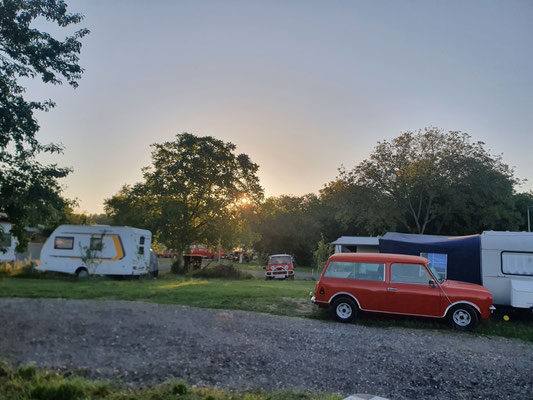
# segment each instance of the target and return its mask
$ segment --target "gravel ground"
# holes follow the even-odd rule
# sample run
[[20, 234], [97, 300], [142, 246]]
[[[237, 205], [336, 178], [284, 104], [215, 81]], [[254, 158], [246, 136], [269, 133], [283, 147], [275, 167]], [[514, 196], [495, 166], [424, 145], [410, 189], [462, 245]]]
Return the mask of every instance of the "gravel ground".
[[533, 344], [510, 339], [479, 337], [467, 334], [398, 328], [383, 329], [246, 312], [198, 309], [189, 307], [118, 301], [85, 301], [37, 299], [0, 299], [0, 357], [16, 364], [33, 362], [43, 367], [80, 372], [91, 378], [116, 379], [128, 384], [143, 385], [181, 377], [192, 385], [226, 387], [237, 389], [259, 387], [268, 389], [281, 388], [299, 388], [344, 393], [370, 393], [393, 399], [533, 399]]

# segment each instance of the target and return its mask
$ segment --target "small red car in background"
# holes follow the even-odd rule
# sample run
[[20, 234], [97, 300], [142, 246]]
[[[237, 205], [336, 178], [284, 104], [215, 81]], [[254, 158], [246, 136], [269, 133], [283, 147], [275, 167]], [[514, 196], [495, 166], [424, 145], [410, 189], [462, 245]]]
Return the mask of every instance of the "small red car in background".
[[266, 269], [266, 279], [286, 279], [284, 278], [294, 279], [294, 266], [292, 256], [285, 254], [270, 255], [269, 258], [268, 265]]
[[373, 312], [399, 314], [437, 318], [448, 318], [452, 326], [463, 329], [473, 329], [477, 324], [479, 319], [488, 319], [494, 309], [492, 302], [493, 298], [491, 292], [482, 286], [463, 282], [444, 280], [425, 258], [405, 255], [365, 253], [339, 253], [330, 257], [320, 279], [316, 284], [316, 291], [311, 301], [321, 307], [328, 307], [333, 317], [342, 322], [350, 322], [357, 318], [359, 310]]

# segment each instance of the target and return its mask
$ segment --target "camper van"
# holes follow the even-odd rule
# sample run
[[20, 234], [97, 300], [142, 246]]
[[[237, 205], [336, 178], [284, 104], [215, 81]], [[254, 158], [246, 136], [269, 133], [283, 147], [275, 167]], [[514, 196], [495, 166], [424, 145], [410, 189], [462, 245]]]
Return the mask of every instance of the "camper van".
[[[0, 263], [8, 262], [12, 262], [16, 259], [16, 255], [15, 250], [17, 243], [16, 238], [11, 233], [11, 224], [7, 222], [0, 222]], [[0, 213], [0, 218], [2, 215]]]
[[59, 272], [78, 275], [80, 278], [89, 275], [139, 275], [148, 273], [150, 265], [150, 251], [152, 235], [150, 231], [135, 228], [103, 225], [60, 225], [47, 240], [42, 249], [40, 263], [37, 270]]

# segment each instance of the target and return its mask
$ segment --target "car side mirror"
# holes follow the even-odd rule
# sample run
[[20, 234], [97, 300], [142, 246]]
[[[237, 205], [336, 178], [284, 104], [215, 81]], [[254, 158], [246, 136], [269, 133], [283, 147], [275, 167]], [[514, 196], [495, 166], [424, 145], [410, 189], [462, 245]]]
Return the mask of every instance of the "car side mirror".
[[432, 279], [429, 280], [429, 285], [432, 287], [436, 287], [436, 284], [434, 280]]

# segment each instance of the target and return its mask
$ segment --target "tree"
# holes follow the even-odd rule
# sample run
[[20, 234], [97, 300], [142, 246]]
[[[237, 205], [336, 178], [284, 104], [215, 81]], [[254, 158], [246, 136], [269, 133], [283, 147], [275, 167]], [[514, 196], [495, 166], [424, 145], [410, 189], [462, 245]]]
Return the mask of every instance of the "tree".
[[264, 193], [257, 176], [258, 166], [245, 154], [235, 154], [236, 146], [209, 136], [201, 137], [186, 133], [176, 135], [176, 140], [152, 145], [152, 166], [143, 169], [144, 181], [133, 186], [124, 186], [119, 193], [105, 201], [105, 210], [114, 223], [128, 224], [149, 229], [154, 233], [158, 242], [178, 251], [182, 251], [193, 242], [211, 245], [221, 244], [226, 247], [233, 245], [236, 239], [233, 234], [241, 222], [243, 199], [250, 205], [257, 205], [262, 199]]
[[6, 212], [13, 225], [12, 232], [17, 236], [19, 243], [18, 250], [24, 250], [28, 239], [24, 227], [44, 222], [65, 207], [69, 203], [60, 197], [61, 189], [57, 179], [64, 177], [71, 171], [67, 168], [60, 168], [57, 164], [43, 165], [36, 160], [36, 156], [41, 153], [60, 153], [63, 148], [54, 144], [41, 144], [36, 137], [39, 127], [34, 115], [34, 111], [48, 111], [56, 105], [50, 100], [42, 101], [31, 101], [25, 98], [25, 89], [20, 83], [22, 79], [39, 78], [45, 83], [60, 84], [65, 80], [71, 87], [76, 87], [83, 71], [78, 64], [81, 45], [80, 39], [88, 33], [88, 29], [80, 29], [72, 35], [60, 40], [33, 27], [36, 20], [44, 19], [63, 27], [78, 23], [83, 19], [83, 15], [67, 13], [67, 5], [61, 0], [2, 0], [0, 4], [0, 211]]
[[353, 209], [358, 215], [348, 212], [342, 219], [350, 221], [350, 217], [360, 225], [376, 223], [376, 216], [388, 215], [380, 224], [384, 231], [395, 227], [399, 230], [415, 233], [454, 234], [465, 234], [490, 229], [500, 229], [511, 230], [517, 227], [519, 215], [514, 208], [513, 193], [519, 181], [514, 177], [512, 169], [502, 161], [501, 156], [491, 155], [485, 148], [483, 142], [472, 142], [468, 134], [456, 131], [444, 132], [437, 128], [430, 127], [416, 132], [406, 132], [393, 140], [379, 142], [369, 158], [363, 161], [350, 171], [341, 173], [335, 182], [329, 183], [327, 192], [339, 186], [343, 191], [354, 195], [353, 203], [358, 205]]
[[261, 206], [257, 222], [253, 228], [260, 238], [253, 248], [265, 254], [287, 253], [295, 256], [297, 263], [301, 265], [312, 265], [314, 249], [321, 236], [321, 222], [315, 217], [320, 206], [317, 196], [312, 194], [301, 196], [289, 196], [269, 197]]

